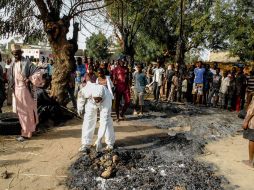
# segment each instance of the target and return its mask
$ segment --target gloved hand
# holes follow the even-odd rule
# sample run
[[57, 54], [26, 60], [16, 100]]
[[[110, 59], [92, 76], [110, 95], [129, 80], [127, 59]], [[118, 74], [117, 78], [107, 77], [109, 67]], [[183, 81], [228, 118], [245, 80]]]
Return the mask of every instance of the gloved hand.
[[79, 110], [78, 108], [77, 113], [80, 117], [83, 115], [83, 110]]
[[95, 144], [96, 148], [96, 152], [100, 152], [102, 150], [102, 146], [101, 139], [99, 140], [97, 140]]

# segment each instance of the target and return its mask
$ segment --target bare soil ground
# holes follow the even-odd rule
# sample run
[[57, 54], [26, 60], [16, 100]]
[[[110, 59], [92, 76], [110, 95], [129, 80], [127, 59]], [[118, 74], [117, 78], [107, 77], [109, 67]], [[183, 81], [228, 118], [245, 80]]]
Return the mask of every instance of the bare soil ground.
[[[66, 189], [65, 184], [65, 179], [67, 175], [67, 168], [78, 158], [78, 150], [80, 145], [81, 129], [81, 120], [73, 120], [60, 127], [54, 128], [48, 132], [36, 137], [31, 140], [22, 143], [16, 142], [14, 137], [0, 136], [0, 173], [6, 171], [11, 173], [9, 179], [4, 179], [0, 177], [0, 189], [27, 190], [49, 190]], [[157, 129], [151, 126], [140, 126], [134, 120], [133, 122], [122, 122], [119, 124], [115, 124], [116, 137], [117, 139], [116, 145], [121, 146], [126, 145], [139, 147], [143, 146], [142, 140], [156, 135], [167, 135], [162, 129]]]
[[243, 164], [242, 160], [248, 160], [248, 141], [244, 139], [241, 135], [236, 135], [238, 136], [226, 138], [216, 142], [211, 143], [206, 146], [207, 152], [205, 156], [200, 157], [201, 160], [211, 163], [215, 164], [218, 169], [217, 173], [224, 176], [229, 180], [231, 184], [235, 186], [240, 190], [253, 190], [254, 188], [253, 184], [254, 174], [254, 168], [250, 168], [250, 167]]
[[[33, 139], [23, 143], [16, 142], [14, 136], [0, 136], [0, 173], [7, 171], [10, 175], [8, 179], [4, 179], [0, 176], [0, 189], [27, 190], [58, 190], [67, 189], [65, 185], [65, 180], [68, 174], [68, 168], [79, 156], [78, 150], [80, 145], [81, 128], [82, 121], [75, 119], [66, 123], [61, 127], [53, 128], [46, 133], [34, 137]], [[225, 138], [215, 142], [209, 143], [206, 147], [206, 154], [200, 155], [198, 159], [206, 162], [215, 164], [218, 169], [217, 173], [226, 177], [237, 189], [248, 190], [253, 189], [254, 169], [249, 168], [240, 162], [248, 158], [247, 141], [243, 139], [240, 135], [233, 137]], [[149, 145], [148, 139], [158, 136], [164, 137], [168, 135], [168, 129], [156, 128], [153, 122], [141, 122], [143, 120], [133, 119], [114, 124], [117, 139], [116, 146], [120, 147], [141, 148]]]

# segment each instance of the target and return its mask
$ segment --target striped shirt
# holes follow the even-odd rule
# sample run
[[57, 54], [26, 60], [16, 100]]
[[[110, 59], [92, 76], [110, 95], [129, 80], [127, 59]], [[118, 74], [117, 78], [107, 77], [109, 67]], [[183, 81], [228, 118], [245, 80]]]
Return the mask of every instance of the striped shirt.
[[254, 90], [254, 76], [248, 76], [246, 77], [247, 79], [247, 91], [248, 91], [251, 92], [249, 91], [253, 92]]

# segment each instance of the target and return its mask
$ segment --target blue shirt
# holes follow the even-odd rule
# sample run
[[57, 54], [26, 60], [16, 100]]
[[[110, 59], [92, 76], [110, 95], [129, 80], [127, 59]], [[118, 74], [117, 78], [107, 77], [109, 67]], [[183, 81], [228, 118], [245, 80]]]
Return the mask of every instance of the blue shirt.
[[138, 93], [139, 92], [144, 92], [145, 88], [146, 84], [147, 86], [147, 82], [146, 75], [143, 73], [135, 72], [133, 75], [134, 82], [134, 86]]
[[[75, 80], [77, 82], [81, 82], [81, 78], [83, 78], [86, 72], [85, 65], [83, 64], [79, 65], [77, 65], [76, 71], [76, 75]], [[80, 74], [77, 75], [78, 72]]]
[[51, 76], [52, 76], [53, 70], [53, 66], [50, 64], [48, 64], [47, 71], [48, 75]]
[[194, 83], [199, 84], [203, 84], [203, 80], [204, 82], [203, 77], [205, 70], [205, 68], [195, 68], [194, 73], [195, 74]]

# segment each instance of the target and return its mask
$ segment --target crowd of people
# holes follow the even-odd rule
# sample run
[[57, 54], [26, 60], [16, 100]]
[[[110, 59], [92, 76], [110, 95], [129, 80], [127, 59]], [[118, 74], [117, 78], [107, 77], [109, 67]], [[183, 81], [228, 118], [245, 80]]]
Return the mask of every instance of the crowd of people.
[[[217, 107], [224, 109], [240, 111], [244, 108], [245, 104], [248, 106], [254, 93], [254, 70], [251, 70], [249, 74], [245, 73], [243, 67], [238, 68], [234, 67], [230, 70], [221, 70], [216, 63], [211, 69], [209, 64], [205, 64], [200, 61], [194, 64], [185, 67], [180, 76], [179, 66], [176, 64], [166, 64], [162, 59], [158, 59], [156, 63], [150, 64], [144, 64], [138, 63], [131, 66], [127, 61], [125, 56], [121, 56], [117, 61], [112, 61], [114, 63], [94, 61], [93, 58], [86, 58], [76, 57], [76, 69], [70, 75], [67, 88], [66, 89], [69, 95], [69, 99], [72, 103], [73, 109], [77, 110], [77, 99], [79, 90], [86, 85], [88, 81], [105, 86], [110, 92], [114, 100], [113, 104], [117, 117], [118, 121], [125, 118], [125, 113], [131, 102], [131, 90], [133, 93], [133, 99], [134, 107], [133, 114], [143, 116], [144, 96], [147, 91], [151, 91], [155, 102], [161, 101], [168, 102], [179, 101], [192, 103], [192, 104]], [[37, 60], [30, 62], [44, 74], [49, 82], [49, 90], [51, 87], [51, 82], [54, 65], [53, 60], [44, 60]], [[3, 64], [1, 69], [3, 84], [7, 80], [7, 76], [11, 69], [11, 61], [9, 58], [4, 66]], [[7, 95], [7, 104], [10, 106], [12, 93], [8, 86]], [[0, 109], [2, 106], [4, 99], [0, 100]], [[1, 92], [4, 98], [5, 90], [2, 90]]]
[[199, 105], [218, 107], [232, 111], [234, 110], [239, 111], [243, 109], [246, 101], [247, 107], [251, 100], [254, 90], [254, 70], [251, 70], [249, 74], [244, 72], [244, 67], [232, 67], [232, 70], [221, 70], [215, 62], [212, 69], [209, 64], [204, 64], [201, 60], [196, 63], [185, 68], [180, 79], [180, 73], [177, 65], [169, 64], [166, 69], [163, 69], [162, 64], [158, 63], [157, 66], [149, 65], [146, 72], [147, 80], [152, 81], [153, 87], [154, 101], [162, 101], [164, 96], [164, 101], [170, 102], [178, 100], [179, 101], [177, 94], [180, 93], [180, 101], [189, 102], [193, 104]]
[[[250, 140], [250, 160], [253, 160], [254, 142], [252, 125], [254, 113], [252, 103], [249, 107], [254, 91], [254, 69], [247, 74], [242, 66], [238, 68], [234, 67], [230, 70], [221, 70], [216, 63], [211, 69], [209, 64], [205, 64], [201, 61], [191, 65], [187, 66], [180, 71], [178, 64], [165, 64], [164, 59], [158, 59], [156, 63], [147, 65], [139, 63], [133, 65], [129, 64], [125, 56], [121, 56], [113, 63], [95, 61], [91, 58], [87, 58], [83, 59], [79, 56], [76, 60], [76, 67], [70, 75], [66, 89], [69, 95], [69, 99], [72, 103], [74, 108], [80, 116], [84, 114], [84, 121], [82, 131], [82, 142], [81, 151], [88, 151], [92, 145], [92, 141], [97, 119], [97, 111], [100, 110], [100, 128], [95, 148], [99, 151], [102, 147], [101, 140], [104, 135], [105, 137], [108, 150], [113, 148], [115, 140], [114, 130], [111, 115], [112, 107], [115, 111], [117, 121], [124, 120], [126, 112], [131, 102], [131, 90], [134, 105], [133, 114], [143, 116], [144, 97], [148, 89], [153, 93], [153, 102], [163, 102], [165, 103], [177, 101], [188, 102], [198, 106], [210, 106], [217, 107], [231, 111], [239, 111], [249, 106], [246, 118], [244, 122], [243, 128], [252, 130], [247, 132], [246, 138]], [[18, 114], [22, 129], [21, 135], [16, 139], [21, 142], [32, 137], [38, 123], [36, 99], [36, 87], [43, 87], [47, 81], [51, 82], [54, 66], [53, 60], [46, 60], [31, 62], [23, 57], [21, 47], [14, 44], [12, 47], [13, 61], [7, 60], [5, 65], [1, 64], [0, 71], [0, 112], [6, 96], [8, 106], [12, 103], [14, 112]], [[4, 84], [7, 82], [8, 77], [8, 85], [7, 90]]]

